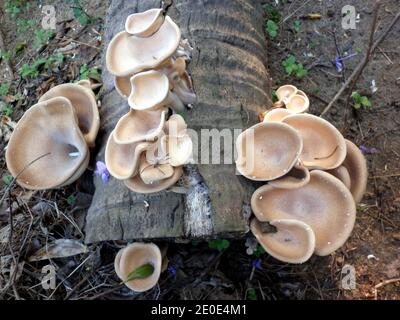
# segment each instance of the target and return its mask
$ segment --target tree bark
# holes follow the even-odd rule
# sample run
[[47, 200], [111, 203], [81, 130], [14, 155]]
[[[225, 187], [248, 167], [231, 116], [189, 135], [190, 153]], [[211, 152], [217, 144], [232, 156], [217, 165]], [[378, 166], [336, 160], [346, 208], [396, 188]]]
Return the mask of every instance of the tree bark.
[[[175, 21], [182, 31], [182, 38], [187, 38], [194, 49], [192, 59], [188, 67], [198, 99], [194, 107], [186, 112], [185, 117], [189, 127], [200, 133], [200, 129], [245, 129], [257, 122], [258, 113], [271, 106], [269, 77], [266, 67], [266, 43], [263, 31], [263, 15], [260, 2], [256, 0], [174, 0], [164, 4], [168, 15]], [[249, 201], [254, 188], [249, 181], [235, 173], [235, 168], [234, 164], [203, 164], [187, 166], [181, 182], [187, 189], [186, 195], [169, 191], [145, 195], [130, 192], [121, 181], [111, 178], [109, 183], [104, 185], [99, 177], [95, 178], [96, 190], [87, 216], [86, 231], [86, 242], [125, 239], [155, 239], [178, 238], [183, 239], [239, 236], [248, 231], [247, 216], [250, 212]], [[129, 110], [128, 104], [116, 92], [113, 85], [113, 77], [108, 73], [104, 63], [103, 80], [107, 90], [102, 102], [101, 113], [102, 124], [98, 142], [101, 146], [97, 158], [104, 161], [104, 150], [108, 135], [113, 129], [119, 118]], [[126, 17], [130, 14], [161, 6], [161, 1], [151, 0], [142, 1], [138, 0], [112, 0], [106, 20], [105, 47], [117, 32], [123, 30]], [[234, 137], [230, 144], [236, 143]]]

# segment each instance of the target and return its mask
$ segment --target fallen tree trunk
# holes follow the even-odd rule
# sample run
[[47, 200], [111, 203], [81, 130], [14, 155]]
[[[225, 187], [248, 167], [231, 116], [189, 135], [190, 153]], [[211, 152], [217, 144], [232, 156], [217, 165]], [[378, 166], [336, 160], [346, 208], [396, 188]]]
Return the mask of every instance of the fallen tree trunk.
[[[257, 114], [271, 105], [269, 77], [266, 68], [266, 45], [263, 30], [263, 18], [261, 4], [256, 0], [175, 0], [165, 5], [167, 13], [175, 21], [182, 31], [182, 38], [187, 38], [194, 49], [192, 60], [188, 67], [198, 99], [194, 107], [186, 112], [185, 119], [190, 127], [198, 132], [202, 129], [245, 129], [257, 122]], [[202, 238], [238, 236], [248, 231], [246, 215], [250, 212], [249, 201], [254, 187], [250, 182], [241, 176], [235, 174], [235, 164], [231, 164], [207, 164], [191, 165], [185, 168], [183, 180], [186, 190], [185, 194], [168, 191], [145, 195], [135, 193], [128, 190], [121, 181], [111, 178], [108, 184], [103, 184], [100, 178], [95, 178], [96, 189], [86, 222], [86, 243], [107, 240], [130, 239]], [[113, 77], [108, 73], [104, 63], [103, 80], [107, 91], [102, 102], [101, 113], [102, 125], [98, 142], [101, 146], [97, 158], [104, 161], [104, 151], [107, 138], [120, 117], [128, 111], [128, 104], [118, 95], [113, 86]], [[111, 2], [106, 21], [105, 46], [117, 32], [123, 30], [126, 17], [130, 14], [161, 6], [161, 1], [151, 0], [120, 0]], [[235, 140], [234, 136], [231, 142], [233, 147]]]

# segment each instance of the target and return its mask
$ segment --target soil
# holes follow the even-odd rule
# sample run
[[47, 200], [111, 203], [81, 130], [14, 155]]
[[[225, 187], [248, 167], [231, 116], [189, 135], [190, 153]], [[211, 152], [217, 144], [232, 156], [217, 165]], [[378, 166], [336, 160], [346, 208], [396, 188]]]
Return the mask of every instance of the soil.
[[[0, 212], [0, 299], [7, 299], [203, 299], [400, 299], [400, 89], [400, 53], [399, 49], [400, 23], [398, 23], [379, 46], [353, 89], [371, 100], [372, 106], [355, 110], [352, 98], [347, 104], [348, 90], [335, 104], [326, 116], [349, 139], [374, 151], [366, 155], [369, 171], [368, 190], [358, 208], [357, 221], [351, 237], [341, 249], [326, 257], [313, 257], [302, 265], [283, 264], [265, 253], [259, 257], [261, 264], [253, 267], [258, 257], [246, 253], [245, 239], [230, 241], [229, 247], [221, 252], [210, 248], [207, 242], [193, 243], [169, 243], [167, 254], [170, 266], [162, 275], [157, 287], [143, 294], [137, 294], [120, 285], [113, 268], [114, 255], [125, 242], [105, 242], [88, 246], [88, 253], [66, 258], [51, 259], [51, 264], [57, 268], [57, 290], [46, 290], [38, 285], [42, 276], [41, 269], [48, 261], [28, 262], [27, 258], [40, 247], [57, 239], [64, 238], [83, 240], [84, 217], [93, 189], [88, 181], [93, 172], [88, 170], [83, 178], [73, 185], [57, 191], [27, 192], [17, 186], [10, 188], [0, 180], [1, 196], [6, 196]], [[341, 9], [350, 1], [309, 1], [303, 0], [271, 1], [267, 2], [274, 10], [266, 8], [266, 18], [273, 18], [275, 9], [281, 16], [278, 36], [272, 40], [267, 34], [269, 68], [274, 88], [291, 82], [310, 96], [310, 112], [319, 115], [349, 76], [366, 52], [373, 15], [373, 1], [351, 0], [359, 15], [355, 30], [343, 30]], [[40, 28], [41, 10], [35, 3], [14, 18], [5, 10], [6, 0], [1, 7], [0, 25], [7, 51], [13, 52], [9, 63], [13, 66], [15, 76], [8, 95], [0, 99], [2, 105], [11, 103], [13, 111], [9, 118], [2, 117], [0, 140], [1, 146], [0, 173], [3, 178], [8, 174], [4, 160], [4, 150], [9, 129], [7, 123], [18, 120], [26, 109], [33, 105], [41, 94], [53, 85], [80, 79], [80, 67], [86, 63], [91, 69], [101, 66], [103, 20], [107, 6], [105, 1], [80, 1], [82, 8], [95, 20], [87, 26], [80, 25], [72, 11], [73, 1], [49, 1], [55, 6], [57, 14], [57, 29], [55, 37], [38, 49], [33, 48], [34, 31]], [[40, 70], [40, 76], [23, 80], [16, 71], [25, 63], [55, 54], [59, 48], [64, 48], [64, 61], [60, 65]], [[377, 34], [383, 31], [398, 10], [397, 0], [384, 1], [379, 16]], [[300, 79], [286, 74], [281, 61], [292, 55], [308, 69], [308, 75]], [[346, 264], [355, 268], [355, 289], [342, 289], [343, 268]], [[358, 53], [344, 62], [344, 69], [340, 73], [332, 63], [336, 55], [336, 46], [342, 55]], [[26, 32], [17, 32], [17, 19], [31, 19], [35, 24]], [[11, 79], [3, 60], [0, 65], [1, 84]], [[10, 210], [13, 217], [13, 230], [11, 236], [8, 228]], [[21, 43], [26, 43], [26, 48], [19, 54], [14, 53]], [[309, 13], [320, 13], [320, 19], [309, 19]], [[18, 272], [10, 279], [15, 263], [17, 257]], [[373, 80], [378, 90], [373, 94], [370, 85]], [[294, 27], [295, 21], [301, 22], [299, 31]], [[16, 98], [18, 91], [23, 97]], [[100, 88], [98, 99], [103, 94]]]

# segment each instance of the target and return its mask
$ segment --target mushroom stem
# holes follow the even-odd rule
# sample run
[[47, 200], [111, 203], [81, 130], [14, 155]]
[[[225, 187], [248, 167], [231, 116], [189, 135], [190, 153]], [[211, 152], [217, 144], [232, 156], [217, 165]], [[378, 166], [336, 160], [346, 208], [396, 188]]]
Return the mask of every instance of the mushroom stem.
[[183, 103], [179, 97], [175, 93], [170, 91], [165, 101], [167, 106], [169, 106], [176, 112], [181, 112], [185, 110], [185, 107]]

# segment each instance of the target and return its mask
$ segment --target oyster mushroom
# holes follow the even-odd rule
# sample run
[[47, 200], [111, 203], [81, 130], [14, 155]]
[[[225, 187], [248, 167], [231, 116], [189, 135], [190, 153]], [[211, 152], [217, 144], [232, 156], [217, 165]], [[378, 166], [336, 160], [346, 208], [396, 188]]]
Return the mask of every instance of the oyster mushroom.
[[277, 108], [266, 112], [264, 116], [263, 122], [281, 122], [283, 118], [284, 118], [289, 115], [293, 114], [294, 113], [290, 110], [285, 108]]
[[127, 17], [125, 24], [125, 31], [135, 36], [142, 37], [148, 37], [154, 34], [161, 26], [164, 21], [163, 9], [150, 9], [143, 12], [132, 14]]
[[162, 261], [162, 256], [159, 247], [151, 243], [142, 243], [136, 242], [120, 250], [117, 254], [114, 261], [114, 266], [116, 274], [122, 281], [126, 281], [130, 273], [140, 267], [147, 264], [152, 265], [154, 269], [152, 274], [148, 277], [144, 278], [136, 279], [126, 282], [125, 285], [135, 292], [144, 292], [154, 287], [157, 283], [160, 277]]
[[111, 41], [107, 49], [106, 56], [106, 64], [107, 68], [113, 75], [120, 76], [126, 76], [137, 73], [147, 69], [151, 69], [156, 67], [172, 56], [178, 47], [180, 41], [181, 35], [180, 31], [177, 25], [172, 21], [170, 17], [166, 16], [164, 21], [159, 29], [152, 35], [145, 38], [135, 36], [125, 31], [118, 33]]
[[305, 95], [295, 94], [289, 98], [285, 105], [287, 109], [293, 112], [294, 113], [302, 113], [307, 111], [309, 107], [309, 100], [307, 96]]
[[277, 122], [262, 122], [246, 130], [239, 135], [236, 142], [237, 155], [236, 166], [240, 174], [252, 180], [261, 181], [273, 180], [285, 175], [297, 162], [302, 151], [303, 145], [300, 135], [291, 126]]
[[129, 144], [119, 144], [115, 141], [114, 136], [114, 130], [110, 135], [108, 139], [105, 151], [105, 163], [107, 168], [111, 175], [118, 179], [127, 179], [138, 173], [139, 164], [141, 154], [150, 146], [150, 142], [137, 142]]
[[289, 172], [289, 173], [282, 177], [275, 180], [270, 181], [269, 184], [275, 188], [279, 188], [290, 189], [302, 187], [308, 183], [310, 179], [310, 173], [308, 169], [299, 161]]
[[28, 109], [18, 123], [9, 141], [6, 156], [7, 168], [20, 185], [28, 189], [39, 190], [55, 188], [71, 183], [79, 177], [86, 168], [89, 157], [88, 147], [82, 134], [77, 125], [77, 117], [69, 99], [62, 97], [57, 97], [40, 102]]
[[251, 199], [251, 207], [258, 220], [263, 222], [284, 219], [293, 219], [301, 221], [309, 225], [314, 232], [316, 240], [315, 245], [315, 252], [317, 255], [324, 256], [333, 252], [342, 246], [348, 238], [354, 226], [356, 211], [355, 203], [350, 192], [342, 182], [327, 172], [315, 170], [310, 173], [310, 179], [309, 183], [302, 187], [293, 189], [287, 189], [275, 188], [270, 185], [265, 185], [256, 190]]
[[181, 136], [165, 136], [167, 152], [169, 162], [172, 166], [177, 167], [186, 164], [189, 160], [192, 154], [193, 148], [193, 144], [189, 134], [185, 134]]
[[305, 223], [301, 221], [292, 219], [281, 219], [270, 221], [269, 224], [276, 228], [278, 232], [263, 232], [261, 224], [256, 218], [251, 221], [250, 227], [252, 232], [260, 244], [268, 254], [281, 261], [289, 263], [302, 263], [308, 260], [313, 254], [315, 247], [315, 236], [313, 230]]
[[150, 184], [157, 183], [162, 180], [169, 178], [174, 175], [174, 169], [171, 164], [167, 163], [157, 163], [153, 164], [147, 161], [145, 156], [142, 155], [139, 171], [140, 178], [146, 185]]
[[100, 123], [98, 108], [95, 96], [92, 90], [88, 88], [86, 82], [80, 82], [80, 84], [75, 84], [69, 83], [58, 85], [52, 88], [39, 98], [39, 103], [56, 97], [64, 97], [70, 100], [78, 119], [78, 125], [89, 147], [94, 146], [95, 140], [99, 129]]
[[166, 110], [151, 110], [141, 111], [131, 110], [118, 121], [114, 131], [114, 139], [117, 144], [130, 144], [142, 141], [153, 141], [157, 139], [162, 132], [165, 122], [165, 118]]
[[151, 109], [157, 109], [168, 105], [178, 112], [184, 110], [183, 104], [176, 95], [169, 90], [170, 84], [167, 76], [159, 71], [151, 70], [136, 74], [130, 79], [131, 85], [131, 93], [128, 99], [128, 104], [132, 109], [141, 111]]
[[322, 169], [326, 170], [336, 168], [342, 164], [346, 156], [346, 143], [341, 133], [331, 124], [327, 121], [319, 117], [308, 114], [296, 114], [285, 117], [282, 122], [289, 125], [298, 131], [303, 141], [303, 149], [300, 158], [305, 166], [310, 169]]
[[130, 78], [134, 75], [126, 75], [128, 76], [124, 76], [118, 77], [117, 75], [114, 79], [114, 82], [116, 90], [123, 98], [127, 99], [131, 93], [131, 85]]
[[331, 174], [343, 182], [345, 186], [349, 189], [351, 188], [351, 180], [350, 175], [347, 169], [342, 165], [332, 170], [331, 170], [326, 171]]
[[276, 94], [278, 98], [279, 101], [281, 101], [286, 104], [292, 96], [296, 94], [298, 90], [297, 89], [295, 86], [291, 85], [283, 85], [276, 90]]

